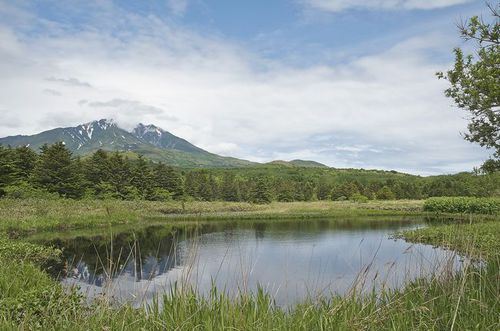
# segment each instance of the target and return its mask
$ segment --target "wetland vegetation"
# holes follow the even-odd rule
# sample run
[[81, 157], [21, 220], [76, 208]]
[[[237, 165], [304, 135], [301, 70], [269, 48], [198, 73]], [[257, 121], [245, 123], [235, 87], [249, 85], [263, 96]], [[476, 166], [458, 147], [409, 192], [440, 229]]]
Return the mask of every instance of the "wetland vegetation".
[[[497, 215], [439, 214], [423, 211], [424, 201], [376, 201], [364, 203], [348, 201], [275, 203], [262, 205], [228, 202], [170, 202], [78, 200], [33, 200], [1, 199], [2, 236], [0, 240], [0, 262], [2, 266], [0, 278], [0, 322], [3, 329], [72, 329], [76, 330], [99, 329], [121, 330], [202, 329], [304, 330], [309, 329], [396, 329], [407, 328], [419, 330], [462, 329], [498, 329], [500, 321], [498, 316], [500, 288], [498, 281], [499, 267], [498, 242], [500, 229]], [[216, 286], [206, 287], [203, 296], [194, 288], [175, 286], [149, 302], [148, 308], [138, 308], [128, 303], [118, 303], [108, 296], [98, 296], [90, 303], [77, 290], [69, 290], [48, 274], [60, 274], [73, 244], [85, 242], [89, 251], [94, 247], [90, 238], [100, 235], [101, 251], [93, 257], [101, 256], [103, 271], [108, 264], [106, 254], [110, 248], [109, 233], [135, 233], [136, 237], [153, 238], [169, 234], [176, 229], [183, 228], [194, 233], [212, 233], [229, 221], [238, 229], [256, 229], [254, 224], [268, 224], [268, 229], [288, 228], [293, 224], [314, 233], [318, 224], [323, 224], [322, 232], [333, 225], [360, 230], [367, 227], [382, 229], [410, 242], [423, 243], [455, 250], [465, 257], [459, 270], [451, 268], [448, 272], [407, 279], [404, 286], [361, 292], [355, 290], [318, 297], [303, 298], [292, 305], [280, 305], [268, 287], [255, 285], [252, 291], [243, 291], [236, 295]], [[412, 228], [412, 222], [424, 222], [426, 227]], [[154, 251], [156, 247], [152, 240], [149, 250]], [[401, 223], [411, 228], [400, 228]]]

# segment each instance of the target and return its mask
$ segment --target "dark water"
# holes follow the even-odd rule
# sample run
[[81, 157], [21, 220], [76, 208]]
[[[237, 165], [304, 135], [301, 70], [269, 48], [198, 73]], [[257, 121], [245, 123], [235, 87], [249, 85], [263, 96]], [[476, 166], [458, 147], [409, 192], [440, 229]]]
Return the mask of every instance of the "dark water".
[[272, 294], [278, 304], [289, 305], [310, 298], [327, 297], [333, 293], [344, 294], [354, 287], [361, 291], [387, 287], [396, 288], [417, 277], [436, 275], [459, 267], [459, 258], [451, 252], [425, 245], [416, 245], [390, 238], [395, 231], [423, 225], [421, 221], [399, 221], [379, 219], [367, 220], [279, 221], [257, 221], [220, 222], [202, 225], [187, 225], [175, 227], [154, 226], [132, 231], [113, 233], [108, 229], [89, 236], [78, 236], [67, 239], [49, 239], [46, 243], [63, 248], [66, 264], [59, 269], [63, 284], [76, 285], [90, 298], [103, 294], [110, 296], [118, 302], [129, 302], [136, 306], [148, 303], [157, 296], [169, 292], [174, 282], [178, 288], [191, 287], [205, 295], [213, 285], [233, 296], [242, 291], [255, 291], [258, 286]]

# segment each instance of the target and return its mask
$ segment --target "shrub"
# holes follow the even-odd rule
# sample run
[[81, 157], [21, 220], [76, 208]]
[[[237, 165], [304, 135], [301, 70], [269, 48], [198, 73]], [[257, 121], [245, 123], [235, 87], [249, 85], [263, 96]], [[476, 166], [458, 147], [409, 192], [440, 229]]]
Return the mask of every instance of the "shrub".
[[500, 199], [496, 198], [486, 198], [464, 197], [433, 197], [426, 200], [424, 204], [424, 211], [454, 213], [464, 213], [487, 214], [500, 214]]
[[377, 199], [382, 200], [391, 200], [395, 199], [395, 195], [392, 191], [388, 186], [384, 186], [378, 191], [377, 191], [376, 195]]
[[368, 197], [365, 196], [359, 193], [354, 193], [350, 198], [350, 200], [352, 200], [356, 202], [366, 203], [369, 200]]
[[58, 199], [59, 195], [56, 193], [51, 193], [43, 189], [33, 187], [29, 182], [22, 181], [14, 185], [7, 186], [3, 189], [5, 197], [15, 199], [40, 198], [38, 199]]

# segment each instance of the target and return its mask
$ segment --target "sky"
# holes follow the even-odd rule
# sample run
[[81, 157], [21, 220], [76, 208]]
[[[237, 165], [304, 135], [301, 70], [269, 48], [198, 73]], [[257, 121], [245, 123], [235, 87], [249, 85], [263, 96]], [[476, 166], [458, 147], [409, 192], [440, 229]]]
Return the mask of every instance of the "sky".
[[457, 109], [443, 93], [448, 83], [435, 77], [435, 72], [452, 68], [454, 47], [472, 48], [458, 37], [456, 24], [467, 17], [487, 14], [485, 2], [475, 0], [237, 0], [65, 1], [0, 1], [0, 136], [36, 133], [56, 127], [68, 127], [103, 118], [111, 118], [128, 130], [140, 122], [157, 125], [213, 153], [261, 162], [298, 159], [314, 160], [333, 167], [395, 170], [424, 175], [470, 171], [488, 158], [491, 152], [462, 139], [468, 120], [467, 113]]

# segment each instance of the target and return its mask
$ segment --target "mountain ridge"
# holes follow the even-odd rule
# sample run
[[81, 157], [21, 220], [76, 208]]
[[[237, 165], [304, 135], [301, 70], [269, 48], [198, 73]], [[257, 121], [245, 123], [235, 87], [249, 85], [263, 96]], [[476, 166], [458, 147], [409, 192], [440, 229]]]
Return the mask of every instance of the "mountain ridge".
[[[17, 135], [0, 138], [0, 145], [16, 147], [26, 146], [38, 152], [44, 144], [51, 144], [61, 141], [74, 155], [81, 156], [93, 153], [99, 149], [105, 150], [139, 154], [154, 161], [161, 161], [174, 166], [185, 167], [243, 167], [261, 164], [232, 157], [222, 156], [209, 152], [155, 125], [140, 123], [130, 131], [120, 128], [113, 119], [100, 119], [70, 127], [55, 128], [31, 135]], [[285, 162], [292, 166], [304, 167], [319, 166], [326, 166], [314, 161], [294, 160]]]

